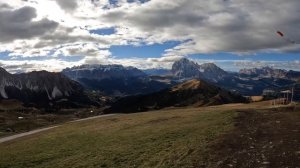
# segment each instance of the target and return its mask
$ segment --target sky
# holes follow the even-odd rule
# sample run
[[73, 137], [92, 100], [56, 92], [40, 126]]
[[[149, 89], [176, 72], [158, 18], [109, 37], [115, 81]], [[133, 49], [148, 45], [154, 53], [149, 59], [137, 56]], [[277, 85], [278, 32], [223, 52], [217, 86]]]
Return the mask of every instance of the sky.
[[[187, 57], [199, 63], [213, 62], [222, 68], [229, 71], [237, 71], [243, 68], [257, 68], [267, 66], [290, 70], [300, 70], [300, 0], [253, 0], [249, 1], [233, 0], [174, 0], [170, 1], [154, 0], [14, 0], [10, 1], [0, 0], [0, 66], [13, 73], [26, 72], [37, 70], [60, 71], [65, 68], [85, 64], [121, 64], [125, 66], [134, 66], [141, 69], [160, 68], [171, 68], [174, 61]], [[281, 31], [285, 37], [280, 36], [276, 31]]]

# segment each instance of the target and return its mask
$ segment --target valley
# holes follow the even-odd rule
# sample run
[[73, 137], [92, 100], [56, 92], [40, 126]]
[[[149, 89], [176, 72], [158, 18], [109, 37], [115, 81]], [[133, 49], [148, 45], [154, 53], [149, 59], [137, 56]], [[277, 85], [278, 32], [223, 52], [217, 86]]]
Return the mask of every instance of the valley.
[[212, 63], [200, 64], [184, 58], [173, 63], [172, 70], [166, 70], [161, 69], [155, 70], [143, 71], [133, 67], [125, 67], [121, 65], [84, 65], [66, 69], [59, 73], [53, 73], [45, 71], [19, 74], [12, 74], [1, 68], [0, 71], [0, 136], [6, 136], [24, 132], [43, 127], [62, 123], [73, 120], [110, 113], [132, 113], [149, 111], [175, 107], [196, 107], [217, 105], [235, 103], [246, 103], [251, 101], [251, 97], [260, 97], [259, 100], [265, 100], [274, 99], [282, 97], [281, 91], [290, 89], [294, 91], [293, 100], [299, 100], [299, 84], [296, 83], [299, 79], [299, 72], [274, 69], [268, 67], [260, 69], [243, 69], [238, 73], [226, 72]]
[[103, 113], [103, 109], [99, 108], [92, 107], [88, 108], [72, 108], [48, 111], [42, 109], [31, 107], [25, 107], [22, 102], [15, 100], [0, 100], [0, 138], [8, 136], [26, 132], [40, 128], [48, 127], [49, 126], [61, 124], [66, 122], [89, 117], [101, 115]]

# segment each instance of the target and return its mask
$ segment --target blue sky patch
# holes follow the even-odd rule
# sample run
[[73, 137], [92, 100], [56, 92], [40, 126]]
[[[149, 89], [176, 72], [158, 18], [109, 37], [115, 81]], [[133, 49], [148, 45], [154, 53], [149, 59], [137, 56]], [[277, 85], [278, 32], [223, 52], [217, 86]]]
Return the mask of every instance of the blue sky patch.
[[92, 34], [105, 35], [111, 35], [116, 33], [116, 29], [114, 28], [105, 28], [101, 29], [97, 29], [88, 31]]
[[173, 48], [178, 45], [182, 43], [183, 42], [175, 41], [171, 41], [161, 44], [157, 44], [157, 43], [152, 45], [134, 46], [133, 45], [117, 46], [112, 46], [110, 49], [110, 51], [114, 57], [119, 58], [128, 58], [132, 57], [149, 58], [158, 58], [162, 56], [165, 52], [165, 50]]
[[9, 60], [12, 58], [8, 56], [10, 52], [0, 52], [0, 60]]
[[79, 61], [85, 58], [83, 57], [85, 56], [58, 56], [57, 59], [64, 61], [74, 62]]
[[109, 0], [109, 3], [112, 5], [116, 5], [118, 2], [118, 0]]

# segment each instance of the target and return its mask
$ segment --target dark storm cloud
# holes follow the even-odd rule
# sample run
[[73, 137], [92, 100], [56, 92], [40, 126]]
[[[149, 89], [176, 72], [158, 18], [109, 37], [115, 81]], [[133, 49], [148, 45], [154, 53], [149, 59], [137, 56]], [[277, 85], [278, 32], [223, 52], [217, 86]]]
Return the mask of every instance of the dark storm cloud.
[[33, 20], [37, 15], [36, 16], [36, 11], [33, 7], [24, 7], [14, 10], [0, 9], [0, 42], [10, 42], [19, 39], [28, 39], [39, 36], [49, 33], [53, 32], [58, 26], [58, 23], [47, 19], [46, 18], [38, 21], [33, 21]]

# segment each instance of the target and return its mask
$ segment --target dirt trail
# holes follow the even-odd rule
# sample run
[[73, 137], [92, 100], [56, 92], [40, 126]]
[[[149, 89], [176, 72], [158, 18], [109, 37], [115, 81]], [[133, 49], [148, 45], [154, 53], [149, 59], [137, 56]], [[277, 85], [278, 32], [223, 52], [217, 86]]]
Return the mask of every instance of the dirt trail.
[[213, 162], [218, 163], [216, 167], [220, 167], [224, 168], [228, 167], [245, 168], [259, 167], [274, 168], [286, 168], [284, 167], [295, 168], [300, 167], [300, 109], [294, 109], [294, 107], [286, 107], [288, 108], [283, 108], [263, 110], [240, 110], [239, 115], [236, 119], [235, 127], [235, 131], [223, 136], [224, 137], [211, 147], [215, 157]]
[[[0, 143], [1, 143], [13, 140], [19, 138], [30, 135], [45, 131], [55, 128], [62, 126], [60, 125], [56, 126], [53, 126], [45, 128], [43, 128], [27, 132], [14, 135], [2, 138], [0, 138]], [[115, 115], [116, 114], [109, 114], [107, 115], [103, 115], [91, 117], [77, 120], [71, 121], [68, 123], [76, 122], [80, 122], [88, 120], [92, 120], [93, 119], [107, 117]]]
[[58, 127], [59, 126], [54, 126], [52, 127], [44, 128], [31, 131], [27, 132], [14, 135], [6, 137], [0, 139], [0, 143], [1, 143], [13, 140], [19, 138], [30, 135], [45, 131]]

